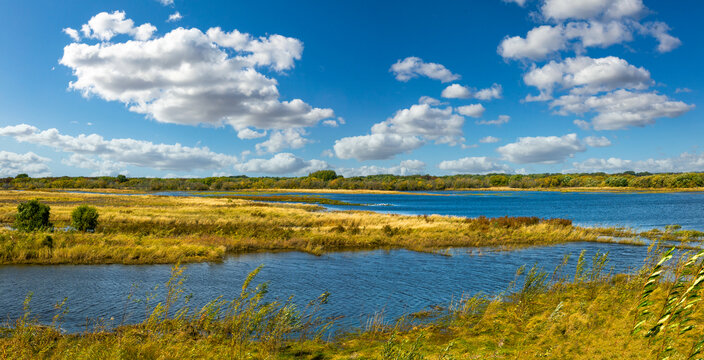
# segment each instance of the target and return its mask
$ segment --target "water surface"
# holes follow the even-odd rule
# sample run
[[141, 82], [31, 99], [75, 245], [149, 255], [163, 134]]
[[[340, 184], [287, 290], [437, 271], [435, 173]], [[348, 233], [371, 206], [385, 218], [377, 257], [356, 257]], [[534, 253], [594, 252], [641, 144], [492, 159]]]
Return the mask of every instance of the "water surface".
[[[297, 303], [303, 306], [325, 291], [330, 291], [329, 303], [323, 310], [324, 316], [343, 316], [338, 325], [346, 328], [359, 326], [374, 312], [383, 311], [387, 319], [394, 319], [404, 314], [420, 311], [434, 305], [446, 305], [454, 299], [478, 293], [495, 295], [505, 291], [520, 266], [537, 264], [550, 272], [562, 261], [564, 254], [572, 254], [568, 271], [573, 272], [579, 252], [584, 248], [591, 257], [596, 251], [609, 252], [610, 266], [617, 272], [629, 272], [641, 266], [647, 250], [643, 247], [592, 243], [571, 243], [545, 247], [526, 248], [508, 252], [481, 249], [481, 255], [472, 255], [465, 249], [455, 249], [451, 257], [404, 250], [345, 252], [316, 256], [298, 252], [248, 254], [229, 257], [221, 264], [204, 263], [187, 265], [185, 288], [193, 295], [192, 306], [199, 307], [221, 295], [231, 299], [238, 295], [244, 278], [259, 265], [265, 265], [255, 283], [266, 281], [270, 283], [269, 300], [286, 298], [293, 294]], [[145, 305], [126, 300], [132, 290], [136, 299], [142, 298], [157, 285], [162, 285], [162, 289], [155, 292], [158, 296], [152, 303], [163, 299], [163, 284], [169, 277], [170, 265], [63, 265], [59, 266], [0, 266], [0, 309], [3, 317], [16, 318], [22, 313], [22, 300], [28, 292], [33, 291], [32, 312], [48, 324], [53, 316], [53, 304], [67, 296], [69, 311], [63, 327], [71, 332], [85, 329], [86, 319], [115, 319], [112, 324], [119, 324], [124, 314], [129, 314], [128, 321], [144, 320]], [[133, 284], [140, 285], [135, 291]]]
[[[545, 191], [448, 191], [399, 194], [287, 193], [267, 194], [270, 195], [312, 195], [368, 206], [347, 206], [323, 205], [327, 208], [338, 210], [368, 210], [377, 212], [413, 215], [429, 215], [433, 214], [472, 217], [484, 215], [488, 217], [511, 216], [536, 216], [544, 218], [563, 218], [572, 220], [576, 225], [593, 226], [622, 226], [645, 230], [655, 228], [663, 228], [668, 225], [677, 224], [686, 229], [704, 230], [704, 192], [645, 193], [641, 192], [567, 192]], [[193, 192], [159, 192], [155, 194], [171, 196], [221, 196], [225, 193]], [[247, 194], [237, 193], [239, 197]], [[256, 196], [268, 196], [265, 193]]]

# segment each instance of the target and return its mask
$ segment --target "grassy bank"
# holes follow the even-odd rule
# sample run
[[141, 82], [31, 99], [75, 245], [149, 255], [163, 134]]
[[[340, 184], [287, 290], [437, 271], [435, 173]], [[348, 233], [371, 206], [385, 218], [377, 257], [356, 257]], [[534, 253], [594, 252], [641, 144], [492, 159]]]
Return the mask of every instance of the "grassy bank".
[[81, 204], [95, 206], [100, 214], [99, 224], [94, 233], [64, 231], [25, 233], [3, 228], [0, 232], [0, 264], [81, 264], [114, 263], [134, 264], [215, 261], [222, 259], [228, 253], [297, 250], [317, 254], [329, 251], [357, 249], [400, 248], [422, 251], [437, 251], [452, 247], [545, 245], [574, 241], [596, 241], [598, 234], [594, 230], [575, 227], [567, 220], [528, 218], [469, 219], [439, 216], [406, 216], [379, 214], [370, 212], [328, 212], [316, 205], [263, 203], [239, 199], [201, 197], [177, 197], [108, 195], [47, 192], [3, 191], [0, 195], [0, 223], [11, 224], [15, 215], [17, 204], [35, 198], [51, 206], [51, 220], [57, 229], [68, 226], [72, 209]]
[[557, 359], [699, 359], [704, 341], [704, 306], [700, 301], [704, 271], [701, 253], [674, 261], [670, 252], [657, 256], [637, 274], [611, 276], [605, 256], [597, 254], [592, 260], [580, 258], [576, 268], [567, 272], [563, 266], [549, 272], [534, 268], [517, 273], [516, 281], [508, 287], [504, 296], [493, 298], [477, 296], [463, 299], [430, 313], [407, 317], [394, 322], [370, 321], [365, 328], [328, 338], [323, 335], [329, 321], [316, 315], [315, 308], [326, 305], [325, 293], [305, 310], [288, 303], [265, 303], [262, 298], [265, 287], [253, 287], [255, 272], [245, 282], [241, 295], [232, 299], [217, 299], [201, 309], [175, 308], [175, 304], [184, 293], [180, 280], [181, 268], [175, 267], [167, 284], [168, 296], [165, 302], [157, 304], [141, 323], [108, 330], [99, 327], [80, 334], [62, 334], [57, 329], [61, 323], [63, 307], [58, 305], [53, 326], [41, 326], [32, 320], [30, 302], [26, 307], [26, 314], [0, 331], [0, 355], [20, 359], [106, 359], [110, 358], [177, 359], [187, 358], [278, 359]]

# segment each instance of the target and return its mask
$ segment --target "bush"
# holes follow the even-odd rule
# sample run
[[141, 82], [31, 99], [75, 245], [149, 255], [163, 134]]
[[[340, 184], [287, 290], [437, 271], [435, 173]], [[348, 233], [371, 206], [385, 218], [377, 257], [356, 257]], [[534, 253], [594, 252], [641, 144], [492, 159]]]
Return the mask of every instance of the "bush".
[[628, 185], [628, 179], [624, 177], [617, 176], [614, 176], [607, 178], [605, 182], [607, 186], [614, 187], [627, 187]]
[[14, 226], [17, 229], [23, 231], [37, 231], [50, 229], [53, 225], [49, 222], [50, 208], [48, 205], [42, 203], [35, 199], [19, 204], [17, 208], [18, 212], [15, 219]]
[[309, 177], [312, 178], [318, 179], [324, 181], [330, 181], [335, 179], [339, 177], [338, 176], [334, 170], [321, 170], [309, 174]]
[[76, 229], [80, 231], [94, 231], [98, 223], [98, 219], [99, 215], [97, 209], [93, 207], [85, 205], [81, 205], [74, 210], [71, 215], [71, 226]]

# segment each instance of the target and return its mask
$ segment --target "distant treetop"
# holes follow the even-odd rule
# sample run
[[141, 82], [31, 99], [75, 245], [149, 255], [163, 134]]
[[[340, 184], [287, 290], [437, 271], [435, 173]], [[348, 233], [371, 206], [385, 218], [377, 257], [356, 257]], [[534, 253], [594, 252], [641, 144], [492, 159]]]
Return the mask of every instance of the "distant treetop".
[[143, 191], [225, 191], [273, 189], [332, 189], [365, 190], [428, 191], [466, 189], [482, 189], [494, 187], [503, 187], [521, 189], [603, 188], [676, 189], [704, 188], [704, 173], [691, 172], [687, 173], [661, 173], [657, 174], [628, 172], [612, 174], [603, 173], [535, 174], [488, 174], [482, 175], [462, 174], [441, 176], [425, 175], [396, 176], [391, 174], [348, 177], [339, 176], [334, 170], [321, 170], [302, 177], [258, 177], [236, 176], [193, 178], [140, 178], [121, 175], [114, 177], [45, 177], [41, 178], [17, 177], [0, 178], [0, 189], [127, 189]]
[[339, 177], [334, 170], [322, 170], [311, 173], [310, 173], [308, 177], [313, 178], [320, 179], [318, 180], [328, 181], [333, 180]]

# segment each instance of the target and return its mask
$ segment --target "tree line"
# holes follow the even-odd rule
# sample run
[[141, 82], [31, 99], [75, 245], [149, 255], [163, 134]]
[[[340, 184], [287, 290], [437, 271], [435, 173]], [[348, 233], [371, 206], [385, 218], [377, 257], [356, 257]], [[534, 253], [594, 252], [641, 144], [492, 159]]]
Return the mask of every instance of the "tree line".
[[322, 170], [300, 177], [256, 177], [240, 176], [193, 178], [131, 178], [121, 175], [114, 177], [105, 176], [97, 177], [55, 177], [33, 178], [23, 174], [13, 177], [0, 179], [0, 189], [125, 189], [147, 191], [190, 191], [199, 190], [226, 191], [268, 189], [330, 189], [419, 191], [463, 189], [481, 189], [495, 187], [505, 187], [519, 189], [543, 189], [589, 187], [593, 188], [606, 187], [625, 187], [655, 189], [695, 188], [704, 187], [704, 173], [644, 173], [627, 172], [615, 174], [597, 173], [511, 175], [505, 174], [432, 176], [426, 175], [398, 176], [394, 175], [377, 175], [354, 177], [343, 177], [330, 170]]

